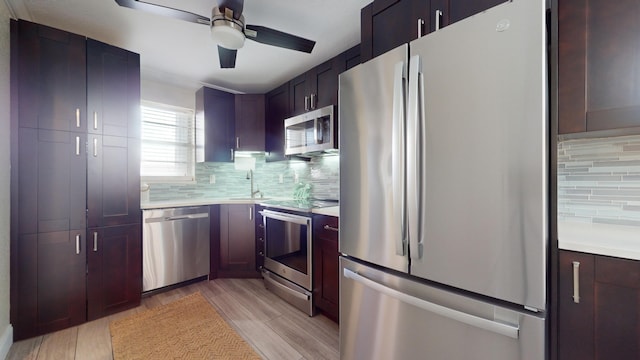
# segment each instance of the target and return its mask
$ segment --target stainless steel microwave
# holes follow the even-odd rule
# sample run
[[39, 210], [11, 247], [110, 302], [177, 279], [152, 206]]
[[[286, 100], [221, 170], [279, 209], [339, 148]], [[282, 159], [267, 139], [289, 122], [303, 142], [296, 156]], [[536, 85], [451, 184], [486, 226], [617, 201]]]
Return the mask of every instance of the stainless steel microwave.
[[334, 106], [330, 105], [322, 108], [289, 118], [284, 121], [285, 131], [285, 155], [289, 155], [312, 156], [322, 152], [337, 152], [337, 141], [336, 137], [337, 129], [334, 116]]

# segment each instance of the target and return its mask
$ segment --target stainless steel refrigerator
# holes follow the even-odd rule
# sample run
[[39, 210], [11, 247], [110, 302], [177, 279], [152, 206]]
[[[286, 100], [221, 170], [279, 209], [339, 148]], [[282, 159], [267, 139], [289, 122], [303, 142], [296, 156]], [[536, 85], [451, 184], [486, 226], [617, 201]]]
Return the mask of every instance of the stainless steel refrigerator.
[[341, 254], [340, 305], [340, 359], [510, 359], [546, 359], [546, 282], [548, 230], [548, 133], [545, 2], [541, 0], [513, 0], [444, 28], [355, 67], [340, 76], [339, 98], [340, 154], [340, 229], [339, 246]]

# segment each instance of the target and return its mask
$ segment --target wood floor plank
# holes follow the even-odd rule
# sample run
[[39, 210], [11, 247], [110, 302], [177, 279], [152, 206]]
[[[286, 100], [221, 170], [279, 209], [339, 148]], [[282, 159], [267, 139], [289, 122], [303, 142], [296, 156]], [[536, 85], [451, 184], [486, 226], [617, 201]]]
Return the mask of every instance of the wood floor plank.
[[113, 359], [112, 353], [111, 338], [109, 327], [110, 319], [109, 317], [105, 317], [80, 325], [78, 328], [76, 352], [75, 359], [100, 360], [109, 360]]
[[6, 360], [36, 360], [40, 349], [40, 346], [42, 342], [43, 336], [39, 336], [32, 338], [28, 339], [17, 342], [12, 345], [8, 354], [7, 355]]
[[337, 347], [333, 347], [321, 340], [316, 338], [308, 328], [289, 318], [283, 316], [272, 320], [267, 323], [268, 327], [282, 338], [294, 348], [303, 355], [305, 359], [320, 359], [339, 360], [339, 353]]
[[75, 355], [77, 342], [78, 326], [58, 331], [44, 336], [40, 348], [37, 360], [75, 360]]
[[243, 337], [249, 341], [261, 354], [266, 360], [299, 360], [304, 358], [292, 345], [288, 343], [263, 322], [251, 320], [234, 320], [233, 322], [239, 330]]

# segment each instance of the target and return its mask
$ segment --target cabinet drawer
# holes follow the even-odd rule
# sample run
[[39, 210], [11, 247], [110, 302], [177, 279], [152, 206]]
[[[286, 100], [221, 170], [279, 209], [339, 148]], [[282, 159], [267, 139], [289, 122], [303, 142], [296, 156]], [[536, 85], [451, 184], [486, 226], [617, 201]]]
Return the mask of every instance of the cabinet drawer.
[[314, 215], [313, 230], [314, 237], [324, 239], [338, 241], [338, 219], [337, 217], [322, 215]]

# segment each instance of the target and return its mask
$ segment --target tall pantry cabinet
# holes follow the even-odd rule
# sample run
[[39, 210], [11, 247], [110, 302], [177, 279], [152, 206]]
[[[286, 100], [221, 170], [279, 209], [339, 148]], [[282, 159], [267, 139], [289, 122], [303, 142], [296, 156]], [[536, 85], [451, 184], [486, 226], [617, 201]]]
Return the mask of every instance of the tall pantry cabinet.
[[18, 155], [12, 157], [11, 304], [11, 321], [14, 327], [14, 339], [18, 340], [68, 327], [138, 305], [140, 301], [142, 283], [141, 268], [141, 214], [139, 204], [139, 112], [140, 88], [139, 55], [74, 34], [26, 21], [12, 21], [12, 151]]

